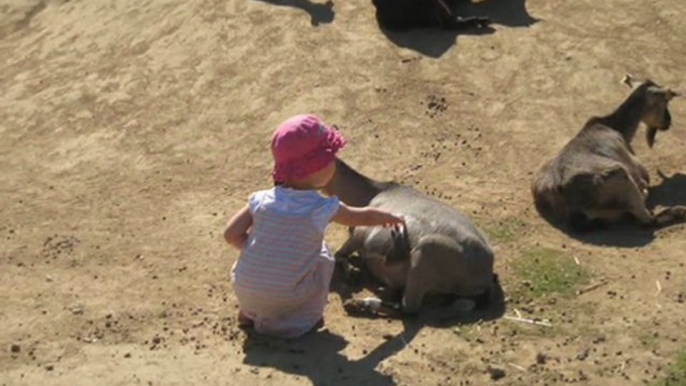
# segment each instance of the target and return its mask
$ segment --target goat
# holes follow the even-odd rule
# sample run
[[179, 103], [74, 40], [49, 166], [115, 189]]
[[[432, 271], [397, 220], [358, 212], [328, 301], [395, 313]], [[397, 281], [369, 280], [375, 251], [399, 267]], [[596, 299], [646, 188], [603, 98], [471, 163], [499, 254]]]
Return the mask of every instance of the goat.
[[337, 260], [344, 260], [356, 251], [360, 251], [360, 255], [371, 273], [392, 290], [403, 290], [401, 306], [396, 304], [392, 307], [408, 314], [419, 312], [425, 295], [432, 293], [451, 294], [464, 297], [490, 296], [496, 283], [493, 267], [494, 255], [484, 234], [462, 213], [409, 187], [393, 182], [381, 182], [373, 180], [357, 172], [341, 160], [337, 158], [335, 175], [323, 190], [328, 194], [337, 195], [342, 202], [354, 206], [364, 206], [368, 205], [404, 215], [406, 220], [406, 226], [403, 232], [398, 233], [391, 230], [377, 227], [361, 227], [351, 228], [349, 238], [336, 253]]
[[[566, 223], [575, 231], [588, 231], [606, 223], [619, 222], [631, 215], [642, 224], [649, 226], [658, 226], [686, 219], [686, 207], [678, 206], [667, 208], [656, 214], [646, 208], [645, 201], [650, 180], [648, 172], [635, 155], [631, 143], [641, 122], [647, 126], [646, 142], [652, 149], [657, 131], [667, 131], [671, 125], [671, 116], [667, 104], [678, 94], [647, 79], [633, 89], [627, 98], [610, 115], [590, 118], [577, 135], [567, 143], [557, 156], [543, 165], [535, 175], [531, 188], [537, 210], [546, 218]], [[627, 75], [623, 82], [632, 88], [632, 79]]]
[[391, 31], [403, 31], [412, 29], [437, 27], [449, 30], [456, 30], [468, 28], [482, 28], [486, 27], [490, 24], [490, 20], [486, 17], [461, 17], [457, 15], [452, 11], [454, 0], [372, 0], [376, 10], [376, 17], [378, 22], [381, 27]]

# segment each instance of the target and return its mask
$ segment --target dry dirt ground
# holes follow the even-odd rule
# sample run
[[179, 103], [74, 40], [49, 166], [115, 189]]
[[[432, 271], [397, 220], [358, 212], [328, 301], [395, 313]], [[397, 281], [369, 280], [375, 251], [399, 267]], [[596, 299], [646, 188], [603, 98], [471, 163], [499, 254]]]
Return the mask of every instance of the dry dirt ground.
[[[369, 0], [336, 0], [333, 6], [301, 0], [0, 0], [0, 237], [0, 385], [486, 385], [657, 385], [672, 371], [686, 340], [686, 229], [679, 225], [654, 232], [628, 227], [584, 237], [569, 235], [543, 221], [533, 209], [528, 186], [533, 172], [574, 134], [589, 116], [609, 112], [629, 91], [619, 81], [625, 71], [686, 92], [686, 3], [682, 0], [645, 1], [625, 0], [487, 0], [466, 7], [494, 18], [494, 32], [483, 34], [456, 34], [427, 31], [393, 35], [380, 31]], [[236, 303], [227, 276], [237, 254], [222, 242], [221, 231], [230, 214], [245, 203], [248, 193], [270, 186], [268, 140], [272, 128], [289, 115], [311, 111], [341, 127], [350, 144], [339, 154], [364, 173], [379, 179], [399, 179], [468, 213], [491, 237], [507, 304], [503, 315], [546, 321], [550, 326], [524, 323], [502, 317], [471, 323], [425, 316], [404, 321], [347, 317], [337, 294], [331, 292], [324, 330], [291, 343], [247, 336], [235, 326]], [[686, 100], [672, 102], [673, 129], [661, 135], [651, 152], [638, 136], [636, 148], [654, 178], [655, 205], [686, 203]], [[332, 226], [327, 237], [332, 248], [342, 245], [344, 229]], [[488, 367], [504, 370], [504, 378], [492, 380]], [[661, 182], [657, 168], [670, 178]]]

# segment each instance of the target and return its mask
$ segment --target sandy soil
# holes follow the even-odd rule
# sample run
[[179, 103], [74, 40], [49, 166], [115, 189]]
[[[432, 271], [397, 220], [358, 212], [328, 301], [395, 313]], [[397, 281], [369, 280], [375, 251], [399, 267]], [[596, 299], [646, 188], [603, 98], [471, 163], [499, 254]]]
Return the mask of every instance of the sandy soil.
[[[506, 371], [500, 385], [633, 385], [661, 378], [686, 339], [686, 239], [683, 225], [653, 232], [628, 228], [575, 239], [551, 226], [534, 212], [528, 186], [533, 171], [564, 144], [591, 115], [609, 112], [629, 91], [619, 81], [626, 71], [686, 92], [686, 1], [647, 2], [630, 0], [488, 0], [469, 6], [469, 12], [491, 15], [495, 22], [492, 34], [457, 34], [426, 31], [389, 36], [378, 29], [370, 0], [335, 1], [332, 7], [293, 0], [117, 0], [0, 0], [0, 237], [0, 385], [484, 385], [492, 382], [488, 366]], [[227, 273], [237, 254], [222, 243], [221, 228], [250, 192], [270, 186], [268, 136], [274, 126], [291, 114], [310, 111], [341, 127], [350, 143], [340, 155], [363, 172], [378, 179], [397, 179], [434, 195], [469, 214], [490, 235], [497, 254], [497, 267], [508, 302], [505, 314], [548, 320], [553, 327], [531, 325], [502, 318], [474, 323], [436, 321], [427, 316], [407, 321], [350, 318], [343, 313], [339, 296], [332, 292], [326, 313], [327, 329], [292, 343], [245, 336], [235, 325], [236, 306]], [[637, 142], [636, 149], [655, 179], [657, 205], [686, 203], [685, 146], [686, 101], [672, 102], [673, 129], [659, 137], [654, 151]], [[584, 286], [606, 283], [581, 294], [529, 295], [516, 263], [541, 248], [554, 251], [558, 259], [576, 259], [589, 276]], [[333, 226], [327, 238], [333, 249], [342, 243], [345, 231]], [[658, 168], [672, 179], [660, 181]]]

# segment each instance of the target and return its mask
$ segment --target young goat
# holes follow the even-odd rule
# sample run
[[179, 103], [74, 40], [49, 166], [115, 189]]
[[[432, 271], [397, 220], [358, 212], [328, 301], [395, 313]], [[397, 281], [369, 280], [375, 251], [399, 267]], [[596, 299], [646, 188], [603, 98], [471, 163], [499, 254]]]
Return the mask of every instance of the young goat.
[[351, 230], [350, 237], [335, 255], [338, 260], [344, 260], [357, 250], [372, 274], [392, 290], [403, 290], [402, 306], [394, 305], [405, 313], [414, 313], [420, 310], [424, 296], [431, 293], [452, 294], [463, 297], [477, 297], [489, 301], [497, 282], [493, 270], [494, 256], [485, 236], [466, 216], [454, 209], [409, 187], [392, 182], [378, 182], [362, 175], [337, 158], [335, 175], [325, 189], [330, 194], [335, 194], [346, 204], [357, 206], [369, 205], [405, 215], [407, 227], [405, 232], [396, 232], [376, 227], [358, 227]]
[[[574, 231], [584, 231], [606, 222], [619, 222], [629, 214], [646, 226], [658, 226], [673, 222], [686, 220], [686, 207], [675, 206], [654, 214], [644, 206], [649, 182], [649, 174], [634, 154], [631, 143], [641, 121], [647, 126], [647, 144], [652, 147], [658, 130], [664, 131], [670, 129], [671, 117], [668, 108], [668, 102], [678, 94], [671, 90], [664, 88], [647, 79], [635, 88], [622, 104], [611, 115], [591, 118], [580, 131], [562, 150], [558, 156], [543, 165], [533, 180], [532, 191], [537, 209], [546, 218], [567, 223]], [[627, 76], [623, 82], [632, 87], [631, 78]]]

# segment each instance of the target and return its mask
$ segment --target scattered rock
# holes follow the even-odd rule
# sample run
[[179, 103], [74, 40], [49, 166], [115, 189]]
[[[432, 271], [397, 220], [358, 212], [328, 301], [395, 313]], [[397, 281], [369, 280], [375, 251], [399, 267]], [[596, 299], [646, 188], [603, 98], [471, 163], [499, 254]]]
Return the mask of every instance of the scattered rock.
[[75, 305], [70, 308], [70, 312], [71, 311], [73, 315], [80, 315], [84, 313], [84, 307], [81, 305]]
[[593, 339], [595, 340], [591, 341], [595, 344], [598, 344], [606, 341], [604, 336], [599, 336]]
[[12, 344], [10, 348], [10, 351], [13, 353], [19, 353], [21, 349], [19, 344]]
[[46, 365], [45, 368], [45, 370], [49, 371], [53, 371], [54, 369], [54, 365]]
[[581, 361], [585, 360], [588, 357], [589, 353], [590, 350], [587, 348], [583, 350], [576, 355], [576, 359], [580, 360]]
[[488, 366], [487, 371], [489, 374], [492, 380], [496, 381], [505, 377], [506, 373], [504, 369], [497, 367], [492, 366]]
[[536, 356], [536, 363], [541, 365], [546, 363], [547, 359], [548, 359], [546, 354], [541, 352], [539, 352]]

